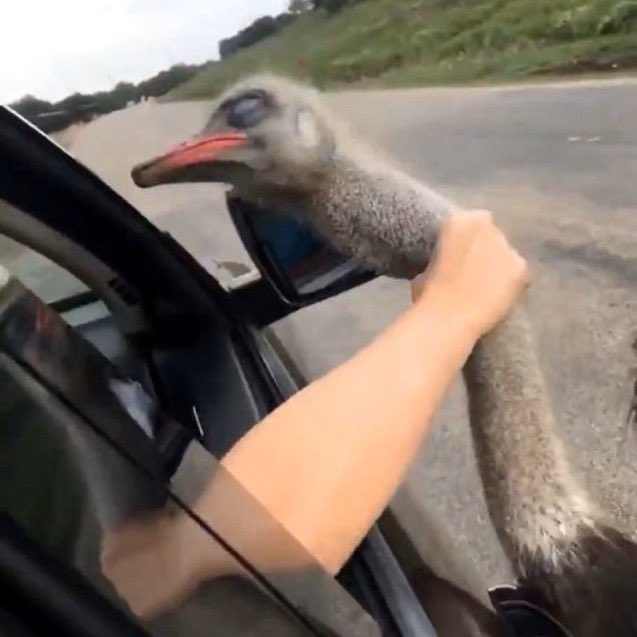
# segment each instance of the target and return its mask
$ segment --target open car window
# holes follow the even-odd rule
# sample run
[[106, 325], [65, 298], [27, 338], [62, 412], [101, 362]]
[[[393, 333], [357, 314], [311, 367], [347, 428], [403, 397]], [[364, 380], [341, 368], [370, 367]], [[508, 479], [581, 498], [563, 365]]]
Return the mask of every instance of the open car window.
[[[46, 303], [60, 309], [64, 319], [69, 325], [79, 325], [98, 320], [110, 315], [109, 307], [84, 283], [66, 269], [37, 251], [24, 244], [14, 240], [4, 234], [0, 234], [0, 265], [22, 282]], [[0, 199], [0, 208], [4, 205]]]
[[[164, 414], [139, 386], [126, 378], [50, 309], [15, 279], [5, 280], [0, 296], [0, 467], [0, 511], [18, 523], [41, 547], [83, 574], [105, 596], [144, 625], [152, 635], [301, 635], [312, 634], [370, 636], [380, 633], [374, 621], [234, 479], [196, 442], [182, 432], [186, 443], [177, 469], [167, 466], [161, 448], [169, 433], [180, 432], [180, 426]], [[189, 537], [188, 547], [219, 567], [202, 586], [182, 597], [166, 599], [150, 608], [145, 605], [142, 573], [144, 552], [153, 548], [148, 541], [135, 541], [136, 531], [151, 519], [181, 519]], [[214, 483], [212, 512], [202, 516], [197, 504], [205, 486]], [[156, 580], [169, 584], [179, 573], [167, 567]], [[175, 550], [184, 550], [184, 545], [175, 544]]]
[[[46, 303], [53, 303], [79, 294], [88, 290], [87, 286], [68, 271], [41, 254], [18, 242], [0, 233], [0, 264], [22, 281]], [[0, 209], [7, 204], [0, 200]]]

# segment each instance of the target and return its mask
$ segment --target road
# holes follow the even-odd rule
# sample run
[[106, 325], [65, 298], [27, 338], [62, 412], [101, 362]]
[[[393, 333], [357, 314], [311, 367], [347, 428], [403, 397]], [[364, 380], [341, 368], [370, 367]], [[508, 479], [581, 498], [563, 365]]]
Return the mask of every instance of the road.
[[[637, 529], [637, 452], [626, 417], [637, 354], [632, 348], [637, 329], [637, 80], [625, 80], [514, 87], [410, 90], [337, 94], [328, 98], [355, 130], [388, 151], [405, 169], [467, 206], [491, 208], [533, 266], [535, 280], [529, 301], [541, 358], [569, 452], [585, 484], [623, 521]], [[143, 191], [135, 188], [127, 175], [133, 164], [198, 131], [210, 113], [208, 102], [160, 104], [147, 103], [103, 117], [82, 130], [71, 151], [140, 208], [151, 220], [177, 237], [206, 265], [216, 260], [247, 260], [222, 205], [222, 188], [210, 185], [178, 185]], [[437, 428], [408, 477], [431, 507], [453, 523], [458, 543], [469, 545], [479, 569], [492, 585], [510, 577], [488, 520], [479, 485], [468, 432], [462, 387], [456, 382], [441, 411]], [[387, 280], [380, 280], [302, 312], [280, 323], [276, 329], [309, 378], [315, 378], [344, 360], [386, 326], [408, 303], [407, 285]]]

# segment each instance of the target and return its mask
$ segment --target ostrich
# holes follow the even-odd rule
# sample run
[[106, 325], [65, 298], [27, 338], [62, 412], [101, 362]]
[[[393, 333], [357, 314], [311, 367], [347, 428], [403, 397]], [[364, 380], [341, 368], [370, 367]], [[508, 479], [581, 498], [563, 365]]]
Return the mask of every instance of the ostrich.
[[[574, 477], [559, 436], [534, 348], [526, 311], [518, 307], [506, 321], [478, 342], [463, 370], [469, 401], [470, 424], [481, 478], [492, 523], [521, 586], [537, 598], [573, 635], [585, 637], [608, 635], [619, 637], [637, 634], [637, 547], [594, 502]], [[166, 183], [204, 181], [232, 184], [236, 196], [261, 206], [300, 210], [308, 222], [341, 252], [381, 275], [409, 279], [424, 270], [431, 256], [442, 219], [460, 210], [456, 205], [371, 153], [345, 131], [326, 109], [317, 91], [282, 78], [262, 75], [237, 84], [221, 96], [204, 131], [193, 140], [134, 168], [132, 177], [139, 186], [148, 187]]]

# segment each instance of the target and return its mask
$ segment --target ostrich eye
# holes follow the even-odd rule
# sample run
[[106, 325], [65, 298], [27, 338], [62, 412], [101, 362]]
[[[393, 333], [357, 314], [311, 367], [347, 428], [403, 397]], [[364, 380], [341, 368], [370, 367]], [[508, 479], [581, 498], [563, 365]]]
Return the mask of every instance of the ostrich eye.
[[227, 112], [226, 118], [229, 125], [235, 128], [242, 129], [253, 127], [261, 122], [268, 114], [268, 105], [265, 95], [260, 92], [249, 92], [237, 98], [226, 104]]

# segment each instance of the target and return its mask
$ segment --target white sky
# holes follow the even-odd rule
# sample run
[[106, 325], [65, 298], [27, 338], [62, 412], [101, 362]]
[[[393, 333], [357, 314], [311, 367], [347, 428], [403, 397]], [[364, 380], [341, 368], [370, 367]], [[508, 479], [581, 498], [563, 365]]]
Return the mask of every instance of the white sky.
[[74, 92], [89, 92], [112, 88], [119, 80], [138, 81], [178, 62], [193, 63], [218, 58], [218, 40], [232, 35], [261, 15], [276, 15], [287, 7], [289, 0], [11, 0], [3, 4], [0, 26], [0, 57], [3, 61], [0, 73], [0, 103], [10, 102], [29, 93], [41, 98], [54, 101]]

